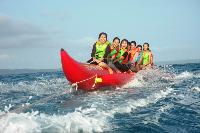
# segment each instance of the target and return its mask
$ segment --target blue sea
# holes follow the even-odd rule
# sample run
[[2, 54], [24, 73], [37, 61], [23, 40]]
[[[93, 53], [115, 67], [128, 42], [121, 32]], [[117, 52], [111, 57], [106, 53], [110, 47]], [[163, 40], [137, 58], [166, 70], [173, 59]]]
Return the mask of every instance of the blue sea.
[[200, 63], [190, 63], [186, 64], [179, 64], [158, 66], [153, 69], [143, 70], [137, 73], [135, 78], [133, 78], [131, 82], [121, 87], [115, 88], [104, 88], [106, 89], [90, 92], [84, 92], [76, 89], [70, 85], [60, 70], [53, 72], [36, 72], [30, 73], [0, 74], [0, 133], [72, 133], [81, 132], [88, 133], [92, 132], [127, 133], [160, 133], [164, 132], [177, 133], [195, 133], [200, 132]]

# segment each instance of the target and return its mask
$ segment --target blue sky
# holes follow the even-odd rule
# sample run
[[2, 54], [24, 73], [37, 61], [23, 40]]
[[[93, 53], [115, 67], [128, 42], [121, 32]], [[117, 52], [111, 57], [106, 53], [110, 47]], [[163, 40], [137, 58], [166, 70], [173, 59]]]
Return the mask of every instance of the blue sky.
[[40, 69], [61, 68], [59, 53], [60, 48], [65, 48], [76, 60], [85, 61], [90, 58], [90, 54], [93, 44], [97, 38], [99, 33], [103, 31], [107, 33], [110, 41], [116, 36], [120, 37], [121, 39], [126, 38], [130, 41], [135, 40], [138, 44], [142, 44], [145, 42], [149, 42], [151, 48], [156, 62], [163, 61], [169, 61], [191, 59], [200, 59], [199, 47], [200, 37], [200, 19], [199, 15], [200, 9], [200, 0], [125, 0], [121, 1], [113, 0], [100, 0], [102, 1], [88, 0], [81, 1], [75, 0], [61, 0], [57, 1], [49, 0], [0, 0], [0, 69], [3, 68], [17, 69], [22, 68], [33, 68]]

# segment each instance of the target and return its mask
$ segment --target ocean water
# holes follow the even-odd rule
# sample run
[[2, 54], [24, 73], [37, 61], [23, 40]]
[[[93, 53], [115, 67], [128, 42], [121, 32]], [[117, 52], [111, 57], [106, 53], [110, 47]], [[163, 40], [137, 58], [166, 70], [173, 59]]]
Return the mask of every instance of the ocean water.
[[169, 65], [160, 66], [153, 69], [138, 72], [135, 78], [129, 83], [119, 88], [112, 88], [90, 92], [83, 92], [72, 87], [65, 78], [62, 71], [52, 72], [41, 72], [17, 74], [8, 74], [0, 75], [0, 133], [50, 133], [99, 132], [119, 133], [124, 132], [136, 132], [143, 133], [150, 132], [193, 133], [200, 132], [200, 63], [190, 63], [192, 64]]

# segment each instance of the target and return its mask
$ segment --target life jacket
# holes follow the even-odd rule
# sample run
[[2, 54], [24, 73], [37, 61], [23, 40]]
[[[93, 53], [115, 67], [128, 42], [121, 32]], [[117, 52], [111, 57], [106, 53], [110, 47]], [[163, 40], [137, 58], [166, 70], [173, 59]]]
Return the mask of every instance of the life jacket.
[[[116, 59], [118, 59], [126, 52], [122, 49], [120, 51], [119, 49], [118, 55], [117, 53]], [[123, 59], [120, 59], [119, 62], [122, 63]]]
[[142, 57], [143, 58], [142, 63], [144, 65], [146, 65], [150, 63], [149, 61], [151, 57], [150, 56], [149, 54], [151, 53], [148, 51], [144, 52], [143, 50]]
[[117, 47], [109, 50], [111, 50], [111, 52], [109, 54], [109, 58], [112, 58], [114, 56], [115, 59], [118, 54], [119, 50], [119, 48]]
[[120, 50], [119, 47], [117, 47], [115, 48], [117, 52], [116, 52], [115, 56], [116, 58]]
[[111, 57], [117, 53], [117, 52], [116, 48], [110, 50], [112, 51], [109, 53], [109, 57]]
[[138, 50], [138, 48], [133, 49], [131, 50], [131, 54], [130, 61], [132, 61], [135, 55]]
[[125, 59], [123, 59], [122, 64], [128, 64], [131, 57], [131, 51], [128, 51], [128, 53]]
[[[139, 62], [141, 58], [143, 52], [142, 51], [140, 52], [136, 52], [135, 55], [134, 60], [134, 62]], [[137, 57], [136, 54], [136, 53], [137, 53]]]
[[95, 45], [96, 45], [96, 47], [95, 58], [98, 59], [103, 58], [104, 55], [106, 51], [107, 46], [111, 44], [109, 43], [111, 42], [107, 41], [103, 44], [98, 41], [97, 41]]

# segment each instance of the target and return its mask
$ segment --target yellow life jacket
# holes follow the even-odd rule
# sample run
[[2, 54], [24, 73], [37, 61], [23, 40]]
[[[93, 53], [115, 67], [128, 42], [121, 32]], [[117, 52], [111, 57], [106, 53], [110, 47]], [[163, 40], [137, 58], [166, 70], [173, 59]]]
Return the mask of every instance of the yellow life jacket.
[[103, 58], [104, 55], [106, 51], [107, 46], [111, 44], [109, 43], [111, 42], [107, 41], [103, 44], [98, 41], [97, 41], [95, 45], [96, 45], [96, 47], [95, 58], [98, 59]]

